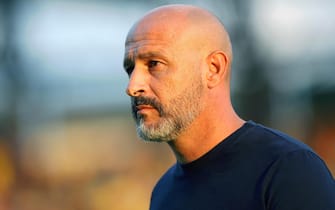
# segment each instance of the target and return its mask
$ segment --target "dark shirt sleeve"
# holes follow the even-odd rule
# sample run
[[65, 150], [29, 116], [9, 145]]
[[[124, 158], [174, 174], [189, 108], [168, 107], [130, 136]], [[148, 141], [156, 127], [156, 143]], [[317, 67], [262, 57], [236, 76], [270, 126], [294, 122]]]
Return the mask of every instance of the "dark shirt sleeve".
[[272, 168], [271, 179], [270, 177], [266, 192], [266, 207], [270, 210], [335, 210], [335, 183], [334, 179], [324, 163], [317, 155], [310, 151], [294, 151], [279, 158], [274, 164]]

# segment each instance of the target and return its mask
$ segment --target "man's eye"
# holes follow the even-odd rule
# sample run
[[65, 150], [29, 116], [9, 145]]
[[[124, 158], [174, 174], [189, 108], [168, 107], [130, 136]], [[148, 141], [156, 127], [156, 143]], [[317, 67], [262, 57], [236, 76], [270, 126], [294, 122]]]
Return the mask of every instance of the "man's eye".
[[129, 76], [131, 74], [135, 67], [135, 63], [130, 59], [128, 58], [127, 57], [124, 61], [123, 65], [125, 70]]
[[151, 68], [157, 66], [159, 63], [159, 61], [156, 61], [152, 60], [148, 62], [148, 67]]
[[130, 65], [128, 65], [124, 67], [127, 74], [130, 75], [134, 69], [134, 65], [132, 64]]

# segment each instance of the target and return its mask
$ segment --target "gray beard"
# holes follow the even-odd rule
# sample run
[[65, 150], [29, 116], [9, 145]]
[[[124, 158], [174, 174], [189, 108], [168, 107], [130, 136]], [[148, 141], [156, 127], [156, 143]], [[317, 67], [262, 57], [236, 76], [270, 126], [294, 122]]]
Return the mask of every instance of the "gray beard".
[[203, 90], [201, 82], [197, 81], [196, 87], [190, 87], [174, 98], [165, 106], [161, 105], [159, 110], [160, 117], [159, 121], [154, 124], [150, 125], [145, 125], [142, 116], [137, 116], [135, 117], [137, 128], [137, 133], [140, 138], [146, 141], [155, 142], [167, 142], [176, 140], [180, 134], [188, 128], [203, 109], [201, 98]]

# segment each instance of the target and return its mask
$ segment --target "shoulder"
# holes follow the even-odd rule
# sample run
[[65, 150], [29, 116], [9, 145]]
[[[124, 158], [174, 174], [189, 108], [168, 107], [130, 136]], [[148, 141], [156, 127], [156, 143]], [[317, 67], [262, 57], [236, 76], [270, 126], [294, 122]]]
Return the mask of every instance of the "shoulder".
[[306, 150], [296, 150], [281, 156], [273, 163], [267, 174], [265, 186], [267, 188], [265, 197], [267, 198], [268, 204], [271, 208], [269, 209], [335, 209], [335, 182], [330, 172], [323, 161], [314, 153]]
[[335, 181], [323, 160], [308, 146], [302, 142], [280, 131], [266, 127], [262, 125], [251, 122], [251, 125], [243, 140], [246, 147], [250, 149], [248, 153], [254, 163], [267, 162], [262, 181], [263, 190], [268, 209], [335, 209]]
[[308, 151], [313, 153], [312, 149], [301, 141], [292, 137], [285, 133], [275, 129], [271, 128], [249, 121], [249, 129], [245, 132], [243, 136], [241, 136], [243, 143], [253, 148], [257, 151], [263, 150], [264, 153], [270, 153], [275, 156], [296, 151]]
[[[313, 150], [308, 146], [302, 142], [280, 131], [266, 127], [262, 125], [252, 122], [248, 122], [249, 127], [239, 138], [236, 142], [234, 148], [236, 151], [237, 157], [245, 162], [246, 165], [254, 165], [255, 169], [259, 169], [262, 173], [266, 170], [272, 169], [283, 166], [285, 165], [280, 164], [287, 161], [289, 162], [284, 164], [296, 164], [298, 165], [300, 161], [316, 163], [323, 164], [323, 162]], [[297, 170], [300, 167], [296, 167]]]
[[162, 190], [167, 189], [168, 186], [172, 186], [173, 184], [173, 180], [176, 173], [177, 165], [178, 164], [175, 164], [169, 168], [160, 178], [156, 184], [152, 192], [152, 196], [153, 195], [158, 192]]

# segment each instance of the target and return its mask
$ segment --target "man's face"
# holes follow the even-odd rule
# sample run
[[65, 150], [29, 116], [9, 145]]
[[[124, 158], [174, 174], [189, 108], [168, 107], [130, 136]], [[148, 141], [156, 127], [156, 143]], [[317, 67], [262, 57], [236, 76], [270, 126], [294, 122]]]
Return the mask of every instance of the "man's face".
[[[200, 82], [194, 85], [197, 87], [191, 87], [172, 97], [164, 102], [156, 97], [147, 97], [143, 96], [132, 98], [132, 110], [133, 116], [136, 122], [138, 135], [143, 139], [149, 141], [169, 141], [177, 139], [181, 132], [190, 125], [198, 114], [200, 109], [198, 101], [200, 100], [200, 95], [202, 87]], [[144, 111], [140, 108], [142, 105], [151, 107], [156, 110], [149, 109]], [[158, 117], [152, 116], [156, 113], [151, 112], [157, 112]], [[156, 118], [154, 122], [151, 118]]]
[[203, 85], [200, 71], [201, 61], [193, 50], [188, 49], [188, 44], [177, 41], [173, 34], [168, 34], [163, 30], [161, 34], [159, 29], [151, 30], [145, 30], [138, 26], [138, 28], [130, 33], [127, 39], [125, 54], [124, 66], [129, 76], [129, 83], [127, 88], [127, 92], [131, 97], [133, 116], [136, 122], [138, 135], [143, 139], [149, 141], [167, 141], [176, 140], [179, 135], [190, 125], [199, 114], [202, 109], [202, 102]]

